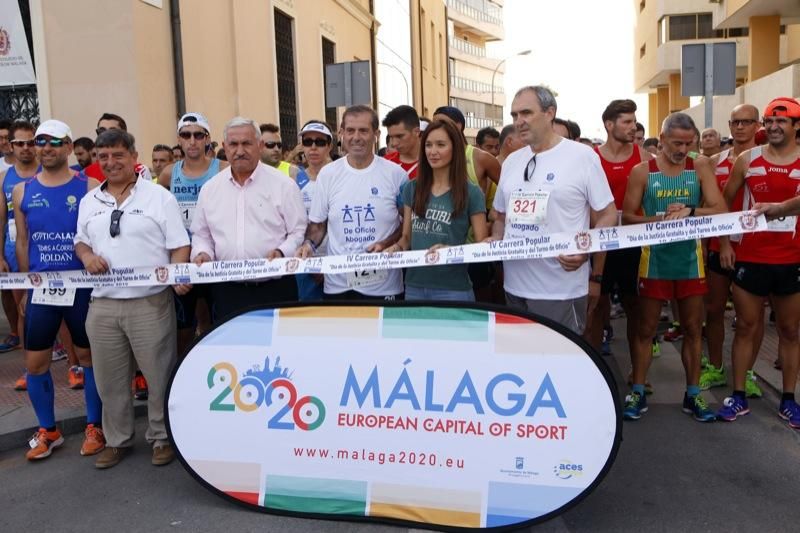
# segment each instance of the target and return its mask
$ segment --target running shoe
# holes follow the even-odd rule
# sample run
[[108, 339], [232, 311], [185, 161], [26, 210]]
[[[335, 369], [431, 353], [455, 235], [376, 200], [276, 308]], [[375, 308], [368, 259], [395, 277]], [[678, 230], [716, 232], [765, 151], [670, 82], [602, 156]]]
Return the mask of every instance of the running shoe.
[[3, 341], [0, 345], [0, 353], [3, 353], [15, 350], [20, 347], [20, 340], [19, 335], [9, 334]]
[[603, 338], [609, 341], [613, 339], [614, 337], [614, 332], [613, 327], [609, 324], [608, 324], [604, 326], [603, 331]]
[[703, 368], [710, 365], [710, 361], [704, 352], [701, 352], [701, 368]]
[[648, 408], [647, 406], [646, 395], [642, 395], [637, 392], [633, 391], [625, 398], [625, 407], [623, 411], [623, 418], [627, 420], [636, 420], [640, 419], [643, 413], [647, 412]]
[[27, 389], [27, 384], [26, 373], [23, 373], [15, 382], [14, 386], [14, 390], [19, 391], [26, 391]]
[[661, 352], [660, 343], [657, 337], [654, 337], [652, 343], [652, 347], [651, 349], [653, 358], [657, 358], [661, 356]]
[[137, 400], [148, 400], [148, 387], [147, 382], [141, 372], [137, 372], [134, 379], [134, 390], [135, 388], [134, 398]]
[[696, 421], [703, 422], [713, 422], [716, 418], [716, 414], [709, 408], [705, 399], [699, 394], [692, 397], [685, 393], [683, 403], [682, 409], [684, 413], [691, 414]]
[[[654, 391], [654, 389], [652, 385], [649, 381], [646, 381], [644, 385], [645, 389], [645, 394], [648, 395], [652, 395]], [[632, 379], [632, 373], [629, 373], [626, 383], [627, 383], [628, 387], [632, 387], [633, 384]]]
[[758, 398], [762, 397], [763, 393], [760, 387], [756, 382], [756, 377], [753, 371], [751, 370], [747, 372], [745, 384], [745, 393], [748, 398]]
[[790, 427], [794, 429], [800, 429], [800, 406], [793, 400], [786, 400], [781, 402], [779, 409], [779, 416], [785, 420], [787, 420]]
[[65, 359], [68, 357], [68, 354], [64, 347], [60, 342], [56, 342], [53, 346], [51, 361], [57, 361]]
[[676, 342], [682, 339], [683, 337], [682, 331], [679, 322], [673, 321], [663, 336], [663, 340], [667, 342]]
[[80, 450], [80, 454], [83, 456], [95, 455], [104, 449], [106, 442], [102, 429], [92, 424], [88, 424], [85, 430], [85, 439]]
[[625, 316], [625, 312], [623, 306], [617, 303], [613, 303], [611, 307], [610, 316], [611, 319], [615, 319], [620, 318]]
[[701, 390], [707, 390], [714, 387], [726, 386], [727, 382], [726, 372], [724, 366], [717, 368], [713, 364], [708, 364], [702, 367], [701, 373], [699, 381], [699, 386]]
[[739, 398], [735, 396], [725, 398], [723, 402], [723, 406], [717, 413], [717, 417], [718, 419], [731, 422], [736, 420], [739, 417], [749, 414], [750, 412], [747, 400], [743, 398]]
[[40, 428], [32, 437], [29, 441], [29, 445], [31, 449], [27, 451], [26, 456], [27, 460], [36, 460], [43, 459], [51, 455], [52, 450], [62, 445], [64, 440], [59, 430], [49, 432], [44, 428]]
[[79, 366], [75, 365], [68, 370], [68, 384], [69, 388], [75, 390], [79, 390], [84, 388], [84, 375], [83, 368]]

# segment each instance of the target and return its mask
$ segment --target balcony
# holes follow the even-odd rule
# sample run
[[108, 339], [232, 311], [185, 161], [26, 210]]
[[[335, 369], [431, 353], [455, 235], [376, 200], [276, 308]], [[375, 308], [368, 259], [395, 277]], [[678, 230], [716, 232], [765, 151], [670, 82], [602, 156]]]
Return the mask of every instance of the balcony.
[[457, 76], [450, 76], [450, 80], [451, 88], [458, 89], [469, 92], [479, 94], [491, 93], [493, 89], [491, 83], [487, 83]]
[[[494, 71], [501, 59], [491, 57], [487, 57], [485, 48], [464, 40], [457, 37], [451, 37], [449, 40], [450, 45], [449, 56], [457, 60], [462, 61], [479, 66], [490, 71]], [[503, 74], [504, 70], [502, 66], [498, 71], [499, 74]]]
[[800, 22], [800, 4], [794, 0], [730, 0], [717, 3], [713, 10], [713, 27], [717, 29], [737, 27], [747, 27], [750, 17], [761, 16], [781, 15], [781, 24], [794, 24]]
[[494, 94], [492, 88], [492, 84], [467, 78], [451, 75], [450, 78], [450, 96], [454, 98], [460, 98], [480, 102], [486, 104], [495, 104], [501, 106], [505, 105], [504, 83], [501, 76], [497, 76], [495, 80]]
[[487, 127], [502, 128], [502, 121], [497, 119], [482, 117], [471, 115], [466, 115], [465, 118], [466, 123], [465, 127], [469, 129], [473, 129], [478, 130]]
[[480, 58], [486, 57], [486, 52], [485, 48], [476, 45], [462, 39], [450, 38], [450, 47], [465, 54]]
[[470, 29], [472, 31], [479, 34], [486, 40], [502, 40], [505, 36], [503, 26], [502, 11], [491, 3], [485, 1], [486, 10], [478, 9], [460, 0], [447, 0], [448, 12], [448, 18], [452, 20], [455, 25]]

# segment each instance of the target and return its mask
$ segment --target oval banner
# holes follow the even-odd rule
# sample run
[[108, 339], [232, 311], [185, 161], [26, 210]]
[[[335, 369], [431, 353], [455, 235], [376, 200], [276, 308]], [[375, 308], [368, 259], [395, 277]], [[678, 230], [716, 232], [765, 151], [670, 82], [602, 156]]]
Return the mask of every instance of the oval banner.
[[616, 455], [622, 430], [617, 389], [605, 364], [580, 338], [553, 322], [504, 308], [475, 305], [384, 303], [377, 304], [324, 303], [252, 310], [224, 322], [201, 338], [174, 371], [167, 396], [167, 426], [180, 460], [194, 477], [213, 492], [263, 511], [307, 517], [381, 521], [444, 529], [524, 527], [561, 513], [590, 492], [606, 474]]

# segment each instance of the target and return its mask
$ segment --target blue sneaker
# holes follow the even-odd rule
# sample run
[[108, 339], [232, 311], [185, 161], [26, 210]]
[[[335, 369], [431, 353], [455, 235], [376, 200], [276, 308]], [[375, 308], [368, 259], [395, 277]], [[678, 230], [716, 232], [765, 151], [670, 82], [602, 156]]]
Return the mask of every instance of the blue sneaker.
[[746, 399], [736, 397], [732, 396], [733, 397], [727, 397], [723, 402], [723, 406], [717, 413], [718, 419], [731, 422], [736, 420], [738, 417], [746, 415], [750, 413], [749, 407]]
[[781, 402], [779, 409], [779, 416], [785, 420], [787, 420], [790, 427], [794, 429], [800, 429], [800, 406], [793, 400], [787, 400]]
[[0, 353], [8, 352], [19, 348], [20, 344], [20, 339], [18, 335], [13, 335], [9, 334], [3, 341], [0, 345]]
[[646, 399], [646, 395], [642, 395], [637, 392], [632, 392], [625, 398], [625, 407], [623, 413], [623, 418], [627, 420], [636, 420], [640, 419], [643, 413], [647, 412], [648, 408]]
[[683, 403], [682, 409], [684, 413], [691, 414], [696, 421], [703, 422], [713, 422], [716, 418], [716, 414], [711, 410], [703, 397], [699, 395], [691, 397], [685, 393]]

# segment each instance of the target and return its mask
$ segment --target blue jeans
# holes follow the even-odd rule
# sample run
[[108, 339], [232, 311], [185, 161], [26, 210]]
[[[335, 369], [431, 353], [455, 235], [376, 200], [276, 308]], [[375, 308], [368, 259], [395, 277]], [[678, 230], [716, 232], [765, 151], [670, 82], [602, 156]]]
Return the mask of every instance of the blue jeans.
[[416, 300], [430, 300], [453, 301], [458, 301], [475, 302], [474, 292], [471, 290], [455, 290], [439, 289], [415, 287], [406, 285], [405, 290], [405, 301]]

